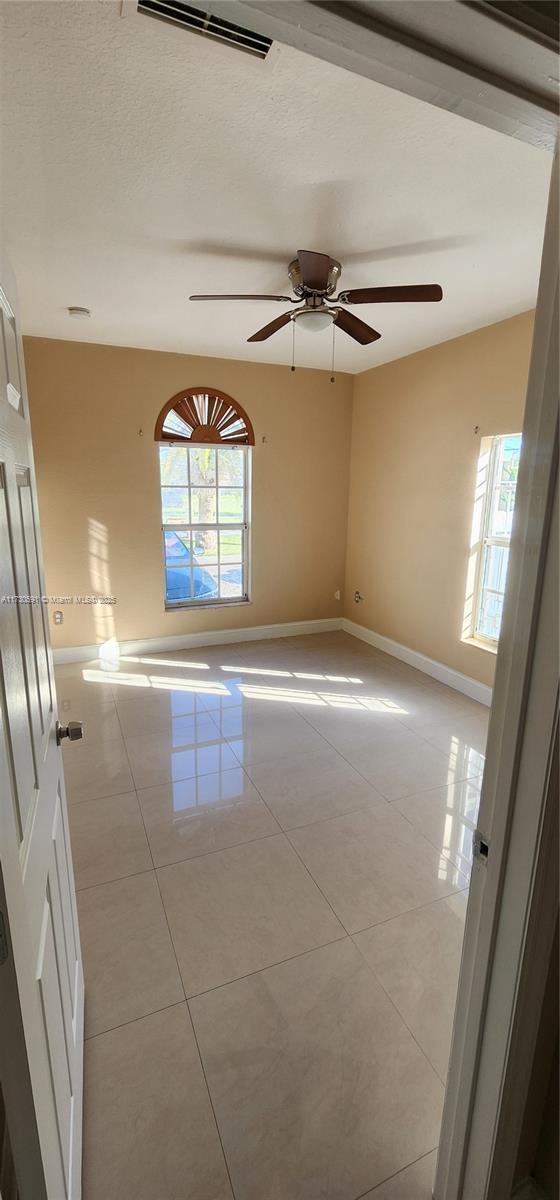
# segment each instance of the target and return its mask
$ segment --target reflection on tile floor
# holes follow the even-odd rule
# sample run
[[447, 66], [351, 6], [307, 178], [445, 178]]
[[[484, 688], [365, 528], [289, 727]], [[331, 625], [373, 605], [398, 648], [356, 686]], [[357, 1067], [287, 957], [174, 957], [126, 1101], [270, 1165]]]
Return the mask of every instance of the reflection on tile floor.
[[431, 1193], [470, 868], [470, 844], [478, 807], [488, 715], [486, 708], [343, 633], [331, 633], [120, 659], [119, 664], [68, 664], [56, 671], [60, 711], [84, 722], [84, 742], [63, 747], [86, 982], [86, 1042], [84, 1200], [173, 1200], [180, 1195], [204, 1200], [427, 1200]]

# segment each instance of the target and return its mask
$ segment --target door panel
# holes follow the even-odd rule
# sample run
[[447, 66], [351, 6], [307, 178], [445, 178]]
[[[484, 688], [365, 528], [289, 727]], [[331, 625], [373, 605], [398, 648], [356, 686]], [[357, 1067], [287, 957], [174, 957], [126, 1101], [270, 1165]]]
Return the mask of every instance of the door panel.
[[[26, 469], [17, 471], [18, 492], [21, 526], [23, 537], [23, 564], [25, 572], [25, 592], [32, 596], [41, 597], [42, 593], [38, 559], [35, 517], [33, 506], [30, 471]], [[52, 707], [52, 692], [48, 666], [48, 646], [44, 603], [35, 603], [30, 606], [33, 656], [36, 671], [41, 734], [44, 734]]]
[[[49, 887], [58, 957], [61, 963], [61, 978], [67, 979], [68, 1009], [68, 1029], [74, 1024], [75, 1018], [76, 987], [79, 963], [79, 953], [78, 932], [75, 924], [76, 916], [72, 903], [67, 833], [62, 814], [62, 802], [59, 794], [55, 812], [52, 836], [53, 859], [49, 879]], [[62, 985], [62, 991], [66, 993], [66, 985]]]
[[[37, 775], [35, 765], [35, 740], [33, 736], [33, 722], [29, 692], [27, 687], [22, 650], [24, 640], [22, 624], [27, 615], [7, 599], [2, 605], [2, 626], [3, 632], [0, 653], [3, 675], [10, 678], [11, 683], [5, 694], [4, 702], [6, 706], [5, 719], [10, 732], [7, 748], [11, 751], [10, 755], [13, 778], [12, 791], [20, 842], [23, 838], [31, 804], [37, 785]], [[0, 463], [0, 590], [3, 597], [15, 596], [17, 590], [14, 572], [6, 491], [6, 463]]]
[[59, 1147], [65, 1183], [64, 1200], [68, 1196], [72, 1106], [72, 1086], [67, 1043], [65, 1033], [66, 1026], [61, 983], [64, 977], [61, 973], [56, 951], [52, 920], [52, 911], [48, 898], [45, 903], [37, 969], [37, 976], [41, 997], [45, 1039], [48, 1043], [51, 1084], [55, 1100]]

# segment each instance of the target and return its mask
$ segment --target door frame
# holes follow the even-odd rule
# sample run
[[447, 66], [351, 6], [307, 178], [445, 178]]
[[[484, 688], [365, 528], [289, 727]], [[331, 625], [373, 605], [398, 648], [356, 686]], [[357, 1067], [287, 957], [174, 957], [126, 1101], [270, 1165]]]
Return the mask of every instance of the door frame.
[[558, 911], [556, 864], [558, 825], [558, 788], [554, 766], [558, 745], [558, 163], [553, 168], [529, 377], [508, 585], [497, 664], [478, 832], [488, 848], [488, 857], [474, 860], [434, 1196], [436, 1200], [460, 1200], [475, 1195], [481, 1200], [509, 1196], [514, 1182], [516, 1149], [520, 1135]]
[[[361, 0], [358, 4], [351, 0], [211, 0], [213, 14], [397, 90], [534, 145], [554, 152], [558, 107], [555, 81], [557, 74], [557, 36], [554, 20], [519, 3], [517, 7], [494, 0]], [[121, 16], [145, 21], [145, 15], [137, 12], [136, 0], [121, 0]]]

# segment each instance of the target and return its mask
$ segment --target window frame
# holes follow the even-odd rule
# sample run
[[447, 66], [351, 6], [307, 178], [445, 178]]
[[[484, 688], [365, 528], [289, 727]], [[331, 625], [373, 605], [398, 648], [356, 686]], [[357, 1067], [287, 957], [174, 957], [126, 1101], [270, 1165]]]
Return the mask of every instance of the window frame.
[[[169, 612], [207, 608], [220, 608], [251, 603], [251, 497], [252, 467], [251, 444], [236, 444], [234, 448], [244, 454], [243, 516], [242, 522], [212, 522], [196, 523], [181, 521], [164, 523], [163, 518], [161, 464], [160, 449], [183, 446], [187, 449], [189, 505], [189, 515], [193, 516], [190, 510], [190, 458], [188, 451], [192, 449], [217, 450], [231, 448], [231, 444], [187, 441], [179, 439], [175, 442], [168, 439], [156, 441], [158, 464], [159, 493], [164, 611]], [[219, 545], [219, 533], [224, 530], [235, 532], [240, 531], [242, 536], [242, 595], [230, 597], [211, 597], [207, 599], [196, 598], [174, 601], [167, 600], [166, 557], [165, 534], [170, 531], [182, 532], [213, 531], [217, 533], [218, 553], [218, 573], [220, 568]]]
[[499, 445], [507, 439], [515, 437], [521, 438], [521, 433], [494, 434], [486, 441], [490, 441], [488, 468], [477, 550], [477, 558], [473, 591], [472, 622], [470, 633], [470, 639], [485, 648], [496, 651], [500, 636], [492, 637], [478, 629], [482, 601], [484, 573], [487, 549], [493, 546], [501, 547], [508, 550], [508, 566], [509, 564], [509, 550], [511, 546], [511, 534], [508, 538], [490, 533], [494, 494], [496, 487], [499, 456]]

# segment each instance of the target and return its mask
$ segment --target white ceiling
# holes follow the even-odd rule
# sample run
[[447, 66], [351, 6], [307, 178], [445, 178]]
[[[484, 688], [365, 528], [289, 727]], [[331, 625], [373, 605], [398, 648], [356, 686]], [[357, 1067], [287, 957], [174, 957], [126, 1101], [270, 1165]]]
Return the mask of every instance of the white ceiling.
[[[361, 306], [352, 310], [382, 331], [381, 341], [362, 348], [337, 331], [337, 368], [357, 372], [531, 308], [535, 301], [551, 159], [548, 153], [276, 43], [264, 62], [129, 10], [124, 18], [116, 0], [0, 3], [2, 31], [2, 199], [5, 243], [18, 277], [23, 329], [30, 334], [278, 363], [291, 360], [291, 325], [263, 344], [247, 345], [246, 338], [284, 309], [275, 303], [189, 304], [189, 292], [290, 292], [285, 266], [299, 247], [323, 251], [343, 262], [342, 286], [428, 282], [441, 282], [446, 297], [441, 304]], [[331, 335], [296, 334], [297, 362], [306, 366], [330, 367]], [[86, 305], [93, 313], [87, 322], [69, 318], [67, 305]]]

